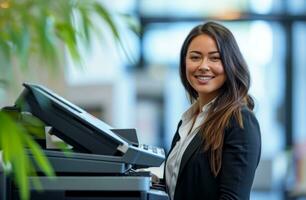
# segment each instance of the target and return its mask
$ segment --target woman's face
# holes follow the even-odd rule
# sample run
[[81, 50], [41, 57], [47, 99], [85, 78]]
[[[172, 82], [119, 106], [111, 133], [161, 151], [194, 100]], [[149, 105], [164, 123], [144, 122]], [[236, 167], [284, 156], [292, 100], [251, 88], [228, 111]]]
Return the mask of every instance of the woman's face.
[[221, 87], [224, 83], [226, 79], [226, 75], [221, 61], [220, 54], [217, 47], [215, 40], [211, 37], [206, 34], [202, 34], [195, 37], [191, 42], [188, 48], [185, 63], [186, 61], [186, 73], [187, 79], [189, 83], [199, 95], [199, 98], [202, 98], [206, 100], [210, 100], [217, 96]]

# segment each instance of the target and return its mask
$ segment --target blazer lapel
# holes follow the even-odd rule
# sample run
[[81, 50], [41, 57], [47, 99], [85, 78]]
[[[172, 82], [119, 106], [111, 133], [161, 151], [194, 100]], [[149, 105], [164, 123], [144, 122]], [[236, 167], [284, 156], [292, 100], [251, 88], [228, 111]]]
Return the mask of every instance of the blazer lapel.
[[178, 175], [178, 177], [177, 184], [180, 179], [180, 175], [184, 169], [188, 161], [193, 154], [198, 148], [202, 143], [202, 140], [200, 132], [198, 132], [194, 137], [186, 149], [184, 153], [182, 158]]
[[178, 124], [177, 129], [173, 138], [170, 149], [166, 157], [164, 164], [164, 173], [163, 171], [164, 182], [166, 187], [166, 191], [168, 191], [167, 185], [166, 182], [166, 164], [168, 157], [173, 149], [176, 143], [176, 142], [180, 140], [179, 131], [179, 129], [182, 123], [182, 120], [180, 120]]
[[180, 120], [178, 124], [177, 129], [173, 138], [169, 152], [168, 151], [167, 157], [168, 157], [174, 147], [178, 140], [179, 141], [180, 140], [179, 129], [182, 123], [182, 120]]

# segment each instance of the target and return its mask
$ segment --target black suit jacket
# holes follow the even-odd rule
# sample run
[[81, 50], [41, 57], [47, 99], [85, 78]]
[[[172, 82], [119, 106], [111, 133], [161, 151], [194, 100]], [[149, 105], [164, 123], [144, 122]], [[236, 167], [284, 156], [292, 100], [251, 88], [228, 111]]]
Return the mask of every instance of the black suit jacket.
[[[245, 107], [241, 111], [243, 120], [244, 128], [240, 128], [238, 122], [235, 120], [231, 120], [229, 128], [225, 130], [223, 151], [222, 156], [222, 166], [217, 178], [213, 175], [210, 168], [209, 151], [203, 152], [203, 144], [199, 133], [195, 136], [185, 151], [182, 158], [176, 185], [174, 196], [174, 200], [195, 200], [199, 199], [212, 200], [248, 200], [249, 198], [255, 172], [260, 159], [261, 149], [261, 141], [260, 130], [258, 122], [252, 111]], [[180, 121], [172, 142], [171, 148], [168, 154], [168, 156], [176, 143], [180, 138], [178, 130], [181, 123]]]

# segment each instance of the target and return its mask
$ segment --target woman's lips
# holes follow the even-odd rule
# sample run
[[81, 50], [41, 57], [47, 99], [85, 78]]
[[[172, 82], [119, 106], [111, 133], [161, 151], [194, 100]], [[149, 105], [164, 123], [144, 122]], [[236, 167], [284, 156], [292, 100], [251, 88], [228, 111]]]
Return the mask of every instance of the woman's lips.
[[195, 77], [199, 82], [203, 84], [207, 83], [214, 78], [214, 76], [202, 75], [195, 75]]

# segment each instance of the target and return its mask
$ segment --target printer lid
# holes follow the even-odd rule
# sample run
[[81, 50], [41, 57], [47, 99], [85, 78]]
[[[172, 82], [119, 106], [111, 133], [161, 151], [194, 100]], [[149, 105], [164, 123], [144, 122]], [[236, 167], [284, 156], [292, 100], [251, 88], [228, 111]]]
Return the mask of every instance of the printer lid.
[[76, 149], [84, 153], [91, 153], [107, 155], [114, 155], [126, 152], [129, 144], [123, 139], [114, 133], [109, 125], [98, 119], [79, 107], [71, 103], [50, 90], [40, 85], [26, 83], [22, 83], [25, 88], [14, 104], [22, 110], [20, 111], [26, 111], [30, 112], [35, 116], [42, 120], [47, 125], [53, 127], [53, 134], [62, 139]]

